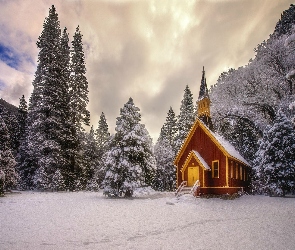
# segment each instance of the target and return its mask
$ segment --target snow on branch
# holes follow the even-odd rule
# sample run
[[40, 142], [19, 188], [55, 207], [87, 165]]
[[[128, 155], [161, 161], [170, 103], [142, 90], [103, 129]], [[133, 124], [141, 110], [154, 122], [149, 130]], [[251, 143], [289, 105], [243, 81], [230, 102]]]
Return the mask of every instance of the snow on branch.
[[291, 80], [289, 79], [295, 78], [295, 70], [291, 70], [286, 76], [286, 79]]
[[293, 34], [289, 36], [285, 41], [284, 46], [286, 47], [290, 47], [288, 46], [294, 45], [295, 41], [295, 34]]

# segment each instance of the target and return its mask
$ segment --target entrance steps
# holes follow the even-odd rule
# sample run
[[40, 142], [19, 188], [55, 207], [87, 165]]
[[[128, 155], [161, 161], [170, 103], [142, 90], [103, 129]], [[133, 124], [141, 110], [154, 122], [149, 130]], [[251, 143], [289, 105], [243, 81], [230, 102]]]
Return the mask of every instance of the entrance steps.
[[181, 191], [180, 193], [183, 194], [191, 194], [191, 191], [192, 187], [184, 187]]
[[180, 185], [175, 193], [175, 196], [178, 197], [185, 194], [191, 194], [195, 196], [195, 192], [200, 186], [200, 184], [199, 180], [197, 180], [194, 185], [193, 187], [189, 187], [187, 186], [187, 182], [185, 181], [182, 182], [181, 185]]

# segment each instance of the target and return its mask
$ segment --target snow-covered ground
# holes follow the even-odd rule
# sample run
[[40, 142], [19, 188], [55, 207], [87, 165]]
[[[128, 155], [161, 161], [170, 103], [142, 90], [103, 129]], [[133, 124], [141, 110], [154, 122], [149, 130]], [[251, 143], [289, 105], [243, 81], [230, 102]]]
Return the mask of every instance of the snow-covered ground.
[[115, 199], [105, 198], [101, 192], [97, 193], [88, 192], [64, 193], [21, 192], [7, 195], [0, 199], [0, 249], [93, 249], [225, 249], [295, 249], [295, 198], [278, 198], [262, 196], [244, 196], [236, 200], [206, 199], [194, 198], [188, 194], [176, 199], [172, 193], [137, 193], [135, 199]]

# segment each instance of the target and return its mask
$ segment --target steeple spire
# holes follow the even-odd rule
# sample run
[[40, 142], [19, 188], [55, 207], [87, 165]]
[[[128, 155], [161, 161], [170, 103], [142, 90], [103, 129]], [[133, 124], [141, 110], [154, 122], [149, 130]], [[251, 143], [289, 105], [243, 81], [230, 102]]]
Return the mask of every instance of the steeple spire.
[[199, 100], [205, 97], [206, 96], [208, 96], [208, 90], [206, 80], [204, 66], [203, 67], [202, 76], [200, 88], [199, 94], [199, 98], [198, 98]]
[[205, 74], [204, 65], [203, 67], [202, 76], [199, 94], [199, 97], [197, 103], [198, 110], [197, 111], [197, 117], [201, 120], [202, 120], [205, 125], [211, 130], [213, 129], [213, 126], [210, 114], [210, 100], [207, 86]]

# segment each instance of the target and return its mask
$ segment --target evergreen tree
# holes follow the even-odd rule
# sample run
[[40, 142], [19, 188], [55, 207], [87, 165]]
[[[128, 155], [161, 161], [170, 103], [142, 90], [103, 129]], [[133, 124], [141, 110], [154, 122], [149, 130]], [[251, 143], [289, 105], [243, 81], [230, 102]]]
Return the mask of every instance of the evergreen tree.
[[13, 153], [14, 157], [17, 155], [17, 151], [19, 146], [19, 130], [18, 115], [17, 108], [1, 99], [0, 100], [0, 114], [2, 117], [3, 121], [5, 124], [9, 134], [10, 135], [9, 140], [9, 144]]
[[132, 98], [129, 99], [129, 100], [120, 111], [120, 117], [117, 118], [116, 127], [116, 133], [110, 145], [110, 149], [107, 153], [106, 160], [106, 173], [104, 181], [105, 191], [103, 192], [113, 195], [120, 195], [125, 194], [125, 196], [131, 196], [135, 187], [142, 185], [151, 185], [153, 180], [155, 169], [155, 160], [153, 154], [152, 141], [144, 125], [140, 124], [141, 116], [139, 112], [139, 108], [134, 105]]
[[108, 128], [108, 126], [104, 113], [102, 112], [98, 123], [98, 127], [95, 132], [95, 136], [97, 145], [98, 155], [98, 165], [96, 169], [95, 176], [96, 180], [99, 185], [101, 184], [105, 175], [105, 170], [104, 166], [105, 156], [106, 152], [108, 151], [111, 138]]
[[87, 111], [87, 106], [89, 101], [88, 96], [88, 83], [87, 79], [85, 75], [86, 73], [85, 58], [83, 49], [82, 38], [82, 34], [81, 34], [78, 26], [74, 35], [72, 43], [71, 60], [71, 76], [70, 83], [71, 105], [71, 111], [74, 118], [74, 122], [78, 131], [83, 131], [82, 124], [89, 125], [90, 119], [90, 114], [88, 110]]
[[291, 122], [281, 110], [279, 110], [273, 125], [265, 131], [257, 153], [255, 162], [257, 179], [262, 186], [262, 188], [265, 192], [269, 192], [284, 196], [288, 191], [294, 190], [295, 184], [295, 135], [293, 126]]
[[[64, 163], [62, 158], [60, 140], [63, 136], [62, 129], [62, 106], [63, 102], [61, 94], [64, 88], [61, 77], [60, 56], [60, 46], [61, 32], [57, 14], [54, 6], [53, 5], [49, 11], [49, 15], [45, 20], [43, 26], [43, 30], [37, 42], [37, 47], [39, 48], [38, 63], [37, 69], [33, 86], [41, 91], [35, 94], [39, 95], [37, 105], [32, 107], [37, 115], [37, 120], [30, 129], [30, 133], [34, 133], [39, 134], [37, 141], [38, 143], [34, 149], [37, 152], [38, 168], [42, 168], [38, 172], [34, 179], [34, 184], [41, 183], [36, 186], [42, 188], [40, 189], [48, 188], [55, 172], [59, 165]], [[42, 180], [36, 180], [37, 177], [45, 179]]]
[[154, 185], [155, 189], [162, 191], [170, 191], [175, 190], [176, 170], [173, 164], [174, 159], [177, 152], [175, 145], [175, 140], [177, 133], [177, 120], [174, 112], [171, 106], [166, 117], [166, 121], [161, 129], [160, 135], [154, 148], [155, 153], [156, 165], [156, 175]]
[[175, 151], [174, 151], [170, 141], [169, 140], [165, 135], [165, 127], [163, 126], [161, 130], [160, 136], [155, 146], [156, 171], [156, 174], [154, 184], [155, 189], [162, 191], [171, 191], [175, 190], [176, 184], [176, 171], [175, 167], [173, 163], [175, 156]]
[[60, 170], [61, 169], [57, 169], [53, 176], [51, 185], [51, 189], [54, 191], [62, 191], [66, 190], [66, 186], [65, 183], [64, 178]]
[[281, 18], [277, 23], [275, 29], [275, 35], [279, 36], [285, 34], [289, 34], [292, 28], [295, 23], [295, 5], [291, 4], [288, 10], [286, 10], [281, 14]]
[[193, 100], [193, 96], [188, 86], [188, 84], [184, 90], [184, 94], [183, 99], [181, 102], [180, 113], [178, 117], [178, 121], [177, 123], [178, 129], [178, 133], [176, 139], [176, 149], [179, 150], [187, 135], [193, 124], [195, 120], [195, 114]]
[[22, 97], [20, 99], [20, 103], [18, 109], [18, 114], [19, 132], [19, 144], [20, 146], [21, 142], [25, 137], [26, 124], [27, 116], [28, 109], [26, 100], [25, 99], [24, 95], [22, 95]]
[[108, 129], [108, 125], [105, 116], [105, 115], [102, 111], [102, 113], [100, 116], [99, 122], [98, 123], [98, 127], [95, 132], [96, 141], [99, 149], [102, 149], [102, 154], [104, 153], [103, 150], [106, 147], [108, 140], [109, 142], [110, 134]]
[[93, 126], [92, 125], [90, 131], [86, 136], [86, 140], [84, 152], [84, 160], [85, 164], [84, 167], [85, 169], [83, 174], [84, 180], [84, 184], [87, 190], [97, 190], [98, 188], [98, 183], [95, 177], [95, 174], [97, 171], [99, 157], [97, 145], [95, 139]]
[[60, 45], [60, 59], [59, 61], [61, 69], [60, 76], [62, 87], [60, 94], [62, 100], [64, 100], [63, 108], [63, 112], [61, 114], [63, 118], [63, 133], [64, 135], [61, 141], [61, 146], [64, 160], [64, 164], [62, 168], [57, 174], [61, 173], [63, 177], [64, 184], [66, 188], [72, 190], [74, 185], [74, 168], [71, 160], [71, 156], [74, 155], [76, 142], [77, 138], [73, 137], [73, 131], [75, 131], [75, 125], [72, 118], [71, 107], [70, 79], [71, 70], [70, 59], [70, 54], [69, 39], [67, 31], [67, 28], [64, 28], [61, 38]]
[[[67, 49], [68, 38], [65, 30], [62, 37], [57, 13], [53, 5], [49, 11], [49, 15], [45, 20], [43, 26], [43, 30], [37, 42], [37, 46], [39, 49], [38, 60], [38, 64], [33, 83], [34, 88], [30, 100], [27, 127], [26, 158], [22, 164], [21, 168], [24, 178], [28, 179], [27, 184], [32, 186], [32, 182], [42, 189], [49, 188], [53, 176], [58, 169], [63, 169], [67, 161], [65, 150], [68, 141], [69, 127], [66, 122], [69, 116], [68, 80], [69, 76], [68, 66], [69, 60]], [[35, 171], [40, 168], [38, 174], [33, 178]], [[38, 178], [44, 178], [44, 180], [36, 179]]]
[[84, 132], [83, 125], [89, 125], [90, 115], [89, 111], [87, 110], [88, 98], [88, 84], [86, 76], [85, 77], [86, 72], [85, 59], [83, 50], [82, 37], [78, 26], [74, 35], [72, 43], [71, 58], [71, 63], [70, 67], [71, 71], [70, 80], [70, 94], [71, 98], [70, 103], [70, 114], [72, 127], [71, 131], [71, 135], [72, 141], [70, 153], [71, 177], [69, 182], [71, 187], [69, 189], [75, 189], [74, 185], [74, 179], [78, 179], [82, 176], [83, 168], [83, 161], [82, 157], [83, 147], [83, 141], [84, 137], [83, 132]]
[[17, 182], [18, 176], [15, 169], [16, 162], [12, 153], [10, 142], [9, 138], [10, 138], [9, 132], [5, 124], [1, 115], [0, 116], [0, 170], [1, 174], [0, 187], [0, 194], [4, 189], [8, 190], [14, 187], [16, 187], [15, 186]]
[[166, 121], [163, 126], [161, 130], [160, 137], [163, 138], [168, 141], [169, 144], [172, 148], [175, 154], [177, 153], [176, 144], [175, 140], [176, 140], [177, 133], [178, 129], [177, 124], [177, 119], [172, 107], [170, 107], [166, 119]]
[[4, 195], [4, 191], [5, 179], [5, 175], [3, 171], [1, 169], [0, 171], [0, 197]]
[[254, 159], [254, 156], [258, 149], [258, 140], [261, 135], [260, 131], [254, 123], [249, 118], [245, 117], [241, 117], [236, 115], [237, 116], [230, 116], [226, 119], [224, 118], [218, 132], [236, 148], [239, 152], [247, 161], [252, 163]]

